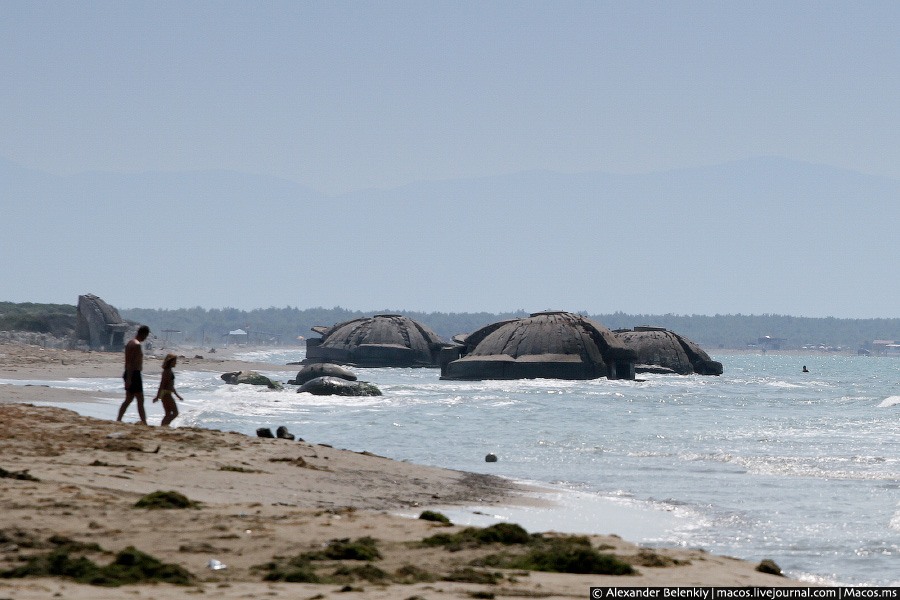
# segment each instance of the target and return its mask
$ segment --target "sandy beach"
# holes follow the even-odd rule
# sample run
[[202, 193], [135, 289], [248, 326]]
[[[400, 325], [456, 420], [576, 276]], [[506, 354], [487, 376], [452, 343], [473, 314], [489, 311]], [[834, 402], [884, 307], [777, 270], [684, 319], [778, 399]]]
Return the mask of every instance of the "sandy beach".
[[[758, 563], [712, 555], [700, 549], [644, 549], [614, 535], [590, 536], [591, 546], [633, 567], [634, 575], [567, 574], [491, 566], [489, 557], [526, 551], [502, 544], [424, 545], [423, 540], [437, 534], [456, 534], [464, 528], [396, 515], [452, 506], [534, 503], [528, 489], [501, 478], [417, 465], [304, 441], [256, 438], [237, 433], [182, 427], [167, 429], [83, 417], [72, 411], [32, 403], [76, 403], [98, 394], [22, 384], [0, 386], [0, 573], [30, 564], [28, 559], [61, 549], [106, 566], [129, 546], [188, 572], [187, 584], [153, 583], [107, 587], [76, 583], [72, 578], [41, 576], [0, 579], [0, 598], [149, 599], [195, 598], [205, 593], [225, 600], [243, 598], [441, 599], [510, 597], [563, 599], [587, 597], [590, 586], [786, 586], [807, 584], [754, 570]], [[0, 346], [0, 378], [26, 381], [121, 376], [122, 356], [117, 353], [70, 351], [9, 344]], [[204, 371], [269, 370], [285, 366], [242, 362], [224, 354], [180, 357], [178, 368]], [[175, 491], [193, 503], [188, 508], [151, 510], [134, 506], [149, 493]], [[368, 561], [323, 552], [339, 545], [335, 540], [357, 541], [362, 538], [377, 549], [378, 558]], [[276, 575], [304, 555], [320, 583], [285, 582]], [[146, 357], [145, 371], [159, 371], [159, 357]]]

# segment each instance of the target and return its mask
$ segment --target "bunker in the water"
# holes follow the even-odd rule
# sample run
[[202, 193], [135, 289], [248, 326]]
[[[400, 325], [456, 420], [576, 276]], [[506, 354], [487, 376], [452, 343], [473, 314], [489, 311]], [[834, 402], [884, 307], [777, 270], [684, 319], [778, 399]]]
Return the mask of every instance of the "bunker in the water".
[[322, 337], [307, 339], [307, 352], [304, 364], [325, 362], [366, 367], [436, 367], [441, 348], [450, 346], [429, 328], [418, 322], [405, 316], [393, 314], [381, 314], [336, 324], [331, 327], [317, 327], [311, 328]]
[[639, 326], [631, 330], [614, 330], [614, 335], [626, 346], [636, 352], [637, 356], [636, 372], [655, 372], [664, 373], [668, 372], [680, 374], [721, 375], [724, 371], [721, 363], [713, 360], [699, 345], [684, 336], [660, 327]]
[[490, 379], [553, 378], [562, 379], [591, 379], [605, 377], [612, 379], [634, 379], [635, 352], [625, 347], [605, 326], [575, 313], [556, 311], [533, 313], [529, 317], [491, 324], [471, 334], [454, 338], [461, 346], [443, 351], [441, 362], [441, 379], [483, 380]]

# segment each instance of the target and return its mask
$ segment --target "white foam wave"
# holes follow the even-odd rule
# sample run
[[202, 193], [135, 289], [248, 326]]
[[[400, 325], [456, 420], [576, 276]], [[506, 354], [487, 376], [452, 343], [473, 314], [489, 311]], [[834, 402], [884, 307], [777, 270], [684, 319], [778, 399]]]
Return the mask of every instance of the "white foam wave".
[[898, 509], [895, 513], [891, 519], [889, 523], [889, 528], [893, 530], [900, 531], [900, 504], [898, 504]]
[[900, 396], [890, 396], [881, 402], [878, 406], [879, 408], [883, 408], [898, 405], [900, 405]]

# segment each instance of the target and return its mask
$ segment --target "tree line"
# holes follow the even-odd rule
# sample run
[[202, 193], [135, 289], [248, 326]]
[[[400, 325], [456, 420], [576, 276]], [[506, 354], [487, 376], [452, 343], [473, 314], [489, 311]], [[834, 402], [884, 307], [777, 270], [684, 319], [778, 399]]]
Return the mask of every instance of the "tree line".
[[[350, 310], [338, 307], [301, 309], [291, 307], [259, 309], [248, 311], [233, 309], [130, 309], [121, 311], [124, 318], [150, 325], [159, 336], [163, 330], [180, 331], [171, 339], [193, 344], [208, 345], [224, 342], [227, 332], [241, 328], [249, 334], [250, 343], [300, 344], [301, 338], [316, 334], [310, 330], [315, 326], [328, 326], [358, 318], [387, 313], [402, 314], [420, 322], [448, 341], [458, 334], [467, 334], [494, 322], [528, 316], [524, 310], [501, 313], [460, 313], [383, 310], [366, 312]], [[777, 344], [784, 349], [821, 346], [851, 350], [868, 346], [876, 339], [900, 340], [900, 319], [849, 319], [797, 317], [785, 315], [664, 315], [616, 313], [591, 315], [581, 312], [610, 329], [627, 329], [644, 325], [664, 327], [689, 338], [706, 348], [735, 349], [758, 345], [761, 338], [784, 340]]]
[[[338, 307], [301, 309], [293, 307], [242, 310], [233, 308], [209, 309], [196, 307], [179, 309], [119, 309], [121, 316], [126, 320], [149, 325], [157, 338], [176, 344], [213, 347], [225, 344], [230, 331], [241, 329], [247, 332], [249, 343], [293, 345], [302, 343], [303, 338], [313, 335], [312, 326], [328, 326], [358, 318], [387, 313], [402, 314], [420, 322], [448, 341], [455, 335], [470, 333], [489, 323], [528, 316], [524, 310], [501, 313], [428, 312], [388, 310], [376, 311], [356, 311]], [[581, 312], [610, 329], [626, 329], [644, 325], [664, 327], [691, 339], [707, 349], [734, 349], [757, 345], [767, 336], [779, 340], [778, 346], [787, 349], [822, 346], [834, 349], [854, 350], [867, 347], [875, 340], [900, 340], [900, 318], [849, 319], [800, 317], [770, 314], [756, 315], [729, 314], [721, 315], [630, 314], [622, 312], [592, 315]], [[62, 337], [74, 334], [77, 310], [74, 305], [0, 302], [0, 331], [32, 331]]]

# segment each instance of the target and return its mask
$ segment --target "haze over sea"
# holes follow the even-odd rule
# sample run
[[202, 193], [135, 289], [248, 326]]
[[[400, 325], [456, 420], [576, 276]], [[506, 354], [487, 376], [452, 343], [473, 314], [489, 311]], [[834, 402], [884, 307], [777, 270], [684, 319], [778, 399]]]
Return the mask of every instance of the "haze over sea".
[[[847, 585], [900, 586], [900, 360], [888, 357], [731, 353], [712, 356], [726, 367], [722, 377], [643, 375], [640, 381], [578, 381], [544, 380], [464, 382], [440, 380], [435, 369], [355, 369], [360, 379], [376, 383], [385, 396], [364, 398], [320, 397], [296, 393], [291, 385], [280, 391], [224, 384], [217, 374], [176, 370], [178, 388], [185, 398], [177, 425], [232, 430], [254, 435], [256, 428], [284, 426], [306, 440], [417, 463], [491, 474], [550, 485], [549, 495], [561, 505], [559, 509], [486, 508], [445, 511], [457, 523], [488, 524], [498, 519], [515, 520], [531, 531], [555, 530], [588, 533], [615, 533], [645, 545], [697, 547], [749, 560], [774, 559], [789, 576], [812, 582]], [[249, 351], [236, 357], [279, 365], [303, 359], [303, 349]], [[78, 379], [65, 382], [31, 382], [63, 387], [119, 392], [120, 379]], [[91, 416], [114, 419], [116, 404], [102, 403], [68, 406]], [[294, 377], [299, 367], [286, 365], [264, 373], [284, 383]], [[153, 390], [159, 380], [149, 372], [144, 387]], [[158, 408], [148, 402], [152, 423], [158, 423]], [[496, 464], [483, 461], [489, 451], [500, 457]]]

